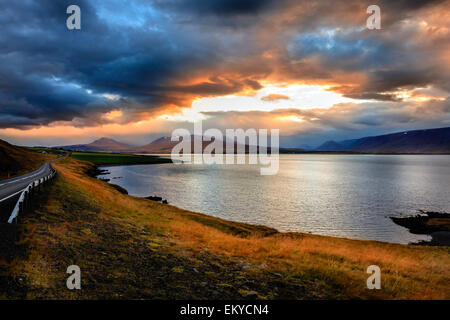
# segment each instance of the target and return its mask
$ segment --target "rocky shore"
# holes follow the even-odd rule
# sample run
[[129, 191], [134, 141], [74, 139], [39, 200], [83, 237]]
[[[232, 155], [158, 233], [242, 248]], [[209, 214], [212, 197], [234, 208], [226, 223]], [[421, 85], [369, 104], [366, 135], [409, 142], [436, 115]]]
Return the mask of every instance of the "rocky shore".
[[430, 212], [421, 211], [418, 215], [407, 217], [391, 217], [391, 220], [395, 223], [408, 229], [412, 234], [423, 234], [432, 236], [430, 241], [423, 241], [416, 243], [421, 245], [444, 246], [450, 246], [450, 213]]

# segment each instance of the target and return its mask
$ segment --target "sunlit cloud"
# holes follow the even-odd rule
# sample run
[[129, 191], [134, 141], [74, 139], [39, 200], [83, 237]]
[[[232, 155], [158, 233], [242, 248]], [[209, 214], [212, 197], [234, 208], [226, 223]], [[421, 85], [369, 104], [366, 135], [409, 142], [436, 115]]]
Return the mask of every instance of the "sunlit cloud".
[[[450, 1], [379, 1], [383, 16], [383, 30], [375, 31], [365, 29], [367, 5], [362, 1], [351, 0], [335, 5], [333, 1], [311, 0], [254, 1], [243, 7], [234, 1], [194, 1], [190, 6], [184, 1], [108, 1], [75, 0], [83, 6], [83, 22], [90, 31], [68, 35], [54, 15], [63, 6], [56, 1], [24, 2], [10, 1], [7, 10], [0, 13], [2, 28], [0, 64], [0, 137], [20, 142], [46, 143], [91, 138], [106, 135], [147, 142], [148, 135], [162, 133], [166, 135], [174, 128], [202, 120], [208, 126], [254, 127], [281, 128], [286, 135], [308, 136], [340, 135], [351, 138], [367, 133], [384, 133], [388, 131], [443, 126], [449, 124], [450, 68], [450, 46], [449, 37]], [[17, 33], [17, 18], [24, 25]]]
[[[195, 100], [192, 105], [192, 110], [199, 112], [230, 111], [272, 111], [276, 109], [283, 108], [309, 109], [318, 108], [329, 108], [338, 103], [356, 102], [356, 100], [345, 97], [341, 94], [330, 91], [328, 86], [306, 85], [267, 84], [253, 96], [231, 95], [220, 97], [204, 98]], [[288, 97], [290, 98], [267, 99], [268, 96], [274, 96], [279, 97]]]
[[106, 113], [102, 116], [106, 119], [112, 121], [119, 118], [123, 116], [123, 112], [120, 110], [113, 110], [111, 111]]

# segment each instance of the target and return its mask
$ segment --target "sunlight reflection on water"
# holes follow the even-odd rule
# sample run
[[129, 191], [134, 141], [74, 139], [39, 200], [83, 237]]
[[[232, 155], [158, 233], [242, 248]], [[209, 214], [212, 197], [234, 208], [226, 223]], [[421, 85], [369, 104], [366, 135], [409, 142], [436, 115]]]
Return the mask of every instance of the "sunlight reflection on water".
[[282, 231], [294, 231], [353, 238], [405, 243], [429, 238], [421, 235], [414, 235], [391, 221], [387, 216], [416, 214], [418, 210], [450, 211], [450, 155], [319, 155], [307, 154], [303, 155], [280, 155], [280, 168], [278, 174], [273, 176], [261, 176], [258, 165], [196, 165], [190, 164], [176, 165], [170, 164], [105, 167], [111, 172], [106, 178], [123, 177], [110, 181], [127, 189], [131, 195], [141, 196], [158, 195], [168, 200], [170, 204], [186, 209], [204, 213], [230, 220], [270, 226]]

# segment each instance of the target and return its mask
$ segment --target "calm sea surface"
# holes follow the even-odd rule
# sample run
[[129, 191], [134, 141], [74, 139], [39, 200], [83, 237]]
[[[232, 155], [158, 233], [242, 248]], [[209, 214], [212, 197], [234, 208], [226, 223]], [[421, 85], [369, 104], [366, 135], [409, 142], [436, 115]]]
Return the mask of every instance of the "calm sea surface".
[[186, 209], [230, 220], [270, 226], [282, 231], [295, 231], [343, 237], [402, 243], [407, 243], [429, 238], [421, 235], [414, 235], [391, 221], [388, 217], [415, 214], [420, 210], [445, 211], [450, 213], [450, 156], [442, 155], [280, 155], [280, 168], [278, 174], [273, 176], [261, 176], [258, 165], [216, 165], [172, 164], [105, 167], [111, 172], [103, 177], [110, 178], [111, 182], [126, 188], [131, 195], [139, 196], [158, 195], [168, 200], [170, 204]]

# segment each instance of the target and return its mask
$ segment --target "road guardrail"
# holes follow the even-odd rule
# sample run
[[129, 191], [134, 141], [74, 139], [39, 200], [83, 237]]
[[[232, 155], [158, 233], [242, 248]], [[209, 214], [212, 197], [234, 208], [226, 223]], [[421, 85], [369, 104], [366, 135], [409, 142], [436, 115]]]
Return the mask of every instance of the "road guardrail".
[[19, 198], [8, 220], [8, 224], [9, 223], [17, 222], [19, 214], [20, 215], [31, 206], [31, 199], [36, 191], [37, 188], [39, 188], [50, 180], [56, 175], [56, 171], [49, 165], [51, 170], [50, 174], [46, 176], [39, 179], [35, 180], [22, 190]]

